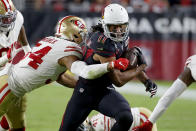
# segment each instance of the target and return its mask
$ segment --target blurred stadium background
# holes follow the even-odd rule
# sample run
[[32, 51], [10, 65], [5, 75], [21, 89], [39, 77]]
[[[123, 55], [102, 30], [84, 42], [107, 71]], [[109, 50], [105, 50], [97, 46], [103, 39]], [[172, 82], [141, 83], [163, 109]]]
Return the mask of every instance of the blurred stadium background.
[[[81, 17], [86, 21], [88, 28], [98, 23], [100, 19], [102, 10], [108, 3], [119, 3], [125, 7], [128, 10], [130, 19], [130, 46], [139, 46], [144, 53], [148, 64], [147, 74], [158, 83], [161, 88], [160, 89], [169, 87], [174, 79], [175, 80], [178, 75], [183, 69], [186, 59], [191, 55], [196, 54], [196, 0], [13, 0], [14, 3], [17, 9], [21, 11], [24, 17], [24, 23], [28, 39], [32, 48], [37, 41], [46, 36], [54, 35], [56, 22], [63, 17], [67, 15], [76, 15]], [[65, 107], [72, 93], [72, 89], [63, 88], [55, 84], [51, 84], [29, 94], [27, 120], [27, 130], [32, 131], [51, 131], [58, 130]], [[188, 94], [174, 102], [174, 103], [158, 122], [158, 129], [161, 131], [182, 131], [186, 130], [191, 131], [195, 131], [196, 127], [196, 109], [195, 98], [196, 94], [194, 89], [195, 85], [190, 86], [192, 90], [187, 90], [193, 93]], [[147, 96], [143, 96], [144, 93], [137, 93], [144, 90], [143, 85], [135, 85], [130, 82], [126, 87], [135, 88], [140, 88], [139, 91], [132, 90], [127, 94], [122, 91], [123, 94], [128, 100], [132, 106], [145, 106], [152, 110], [156, 104], [159, 98], [165, 90], [160, 93], [158, 89], [158, 94], [156, 98], [151, 99]], [[193, 98], [186, 98], [186, 96], [193, 96]]]

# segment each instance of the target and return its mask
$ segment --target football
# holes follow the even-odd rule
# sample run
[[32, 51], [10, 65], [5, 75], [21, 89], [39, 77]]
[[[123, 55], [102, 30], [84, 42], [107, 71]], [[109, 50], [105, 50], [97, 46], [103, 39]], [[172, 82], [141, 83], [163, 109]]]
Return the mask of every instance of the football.
[[129, 48], [123, 55], [122, 57], [125, 58], [127, 58], [130, 62], [127, 69], [131, 69], [136, 68], [138, 64], [137, 65], [138, 61], [137, 57], [138, 51], [138, 50], [133, 47], [134, 48]]

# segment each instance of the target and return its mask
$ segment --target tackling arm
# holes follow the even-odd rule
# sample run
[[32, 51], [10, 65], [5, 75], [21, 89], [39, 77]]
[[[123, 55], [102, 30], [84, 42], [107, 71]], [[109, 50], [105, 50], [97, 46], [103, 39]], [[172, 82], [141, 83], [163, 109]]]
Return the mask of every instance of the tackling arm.
[[71, 68], [71, 72], [80, 76], [86, 79], [95, 79], [103, 75], [109, 71], [108, 68], [109, 68], [109, 64], [108, 63], [102, 64], [88, 65], [87, 66], [85, 62], [81, 61], [76, 61], [72, 64]]
[[78, 57], [71, 55], [73, 56], [66, 56], [60, 59], [59, 60], [58, 62], [59, 64], [64, 66], [68, 69], [73, 73], [84, 78], [89, 79], [94, 79], [98, 77], [103, 74], [108, 72], [108, 68], [110, 68], [108, 62], [107, 64], [91, 65], [86, 65], [86, 63], [82, 61], [78, 61]]
[[117, 60], [114, 60], [114, 61], [102, 64], [99, 64], [87, 65], [85, 62], [81, 61], [78, 60], [78, 57], [71, 55], [73, 56], [66, 56], [60, 59], [59, 60], [59, 64], [64, 66], [68, 68], [70, 71], [76, 75], [80, 76], [86, 79], [95, 79], [102, 76], [103, 75], [108, 72], [113, 70], [114, 69], [126, 69], [128, 65], [129, 61], [125, 58], [121, 58]]
[[61, 74], [57, 80], [55, 81], [62, 85], [70, 88], [75, 88], [76, 84], [78, 79], [75, 77], [71, 75], [70, 75], [66, 72], [62, 74]]

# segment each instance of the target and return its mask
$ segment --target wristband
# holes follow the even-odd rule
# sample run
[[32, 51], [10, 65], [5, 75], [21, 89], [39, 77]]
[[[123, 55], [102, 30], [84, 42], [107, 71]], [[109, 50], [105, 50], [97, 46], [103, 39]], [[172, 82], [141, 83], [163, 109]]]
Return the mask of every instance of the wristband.
[[112, 60], [111, 65], [113, 69], [114, 67], [114, 62]]

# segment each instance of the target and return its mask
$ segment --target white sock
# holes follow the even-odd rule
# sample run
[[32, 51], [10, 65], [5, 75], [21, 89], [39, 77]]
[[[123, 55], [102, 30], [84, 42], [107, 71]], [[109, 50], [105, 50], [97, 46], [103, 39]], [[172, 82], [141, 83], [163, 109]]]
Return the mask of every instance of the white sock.
[[168, 107], [178, 96], [182, 94], [182, 93], [187, 87], [187, 86], [184, 82], [179, 79], [178, 79], [174, 81], [172, 85], [164, 94], [160, 99], [158, 102], [158, 103], [154, 109], [150, 117], [149, 116], [149, 120], [153, 123], [155, 123], [159, 117], [163, 114]]
[[2, 128], [1, 124], [0, 126], [0, 131], [8, 131], [6, 129]]

